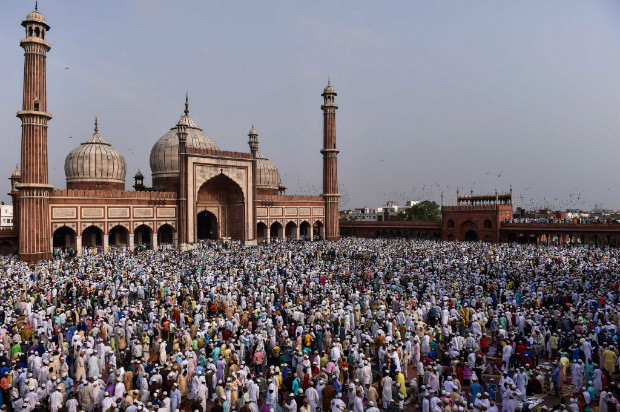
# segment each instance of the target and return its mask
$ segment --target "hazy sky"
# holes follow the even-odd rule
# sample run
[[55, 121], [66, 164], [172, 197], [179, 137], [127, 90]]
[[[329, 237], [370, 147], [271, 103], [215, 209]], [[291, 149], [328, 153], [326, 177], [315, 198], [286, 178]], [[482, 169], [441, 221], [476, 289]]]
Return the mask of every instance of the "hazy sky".
[[[64, 160], [68, 152], [91, 135], [96, 114], [101, 135], [125, 156], [128, 168], [126, 183], [129, 188], [139, 167], [150, 182], [149, 155], [152, 145], [176, 123], [182, 113], [185, 93], [189, 89], [191, 118], [225, 150], [249, 151], [246, 136], [253, 122], [259, 133], [260, 150], [278, 166], [289, 194], [319, 194], [321, 190], [322, 91], [329, 75], [338, 94], [337, 122], [341, 208], [382, 205], [386, 200], [439, 199], [443, 189], [446, 203], [455, 203], [456, 187], [483, 193], [514, 188], [516, 206], [591, 207], [597, 203], [620, 210], [620, 4], [617, 0], [407, 1], [306, 1], [120, 0], [80, 1], [41, 0], [38, 7], [52, 28], [46, 39], [53, 45], [48, 57], [48, 109], [54, 116], [49, 125], [50, 178], [56, 187], [65, 187]], [[0, 154], [0, 176], [9, 177], [19, 159], [20, 121], [15, 115], [21, 104], [23, 61], [21, 20], [33, 9], [34, 1], [0, 1], [0, 127], [3, 145]], [[5, 180], [2, 199], [8, 200], [9, 180]]]

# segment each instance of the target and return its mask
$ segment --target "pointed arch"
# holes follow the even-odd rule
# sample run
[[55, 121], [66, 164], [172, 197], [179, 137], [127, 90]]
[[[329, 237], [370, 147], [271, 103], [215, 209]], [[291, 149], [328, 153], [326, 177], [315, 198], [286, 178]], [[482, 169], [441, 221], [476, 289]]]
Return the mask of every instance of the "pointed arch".
[[146, 224], [142, 224], [135, 228], [134, 235], [134, 244], [137, 246], [142, 246], [146, 248], [151, 248], [151, 237], [153, 232], [150, 226]]
[[285, 229], [285, 238], [288, 239], [297, 240], [297, 225], [294, 221], [290, 221], [286, 224]]
[[216, 217], [216, 229], [217, 237], [228, 237], [234, 240], [243, 240], [245, 237], [245, 197], [242, 189], [237, 183], [224, 173], [221, 173], [202, 184], [197, 193], [197, 207], [200, 212], [207, 210]]
[[129, 241], [129, 230], [123, 225], [119, 224], [110, 229], [109, 233], [108, 238], [109, 245], [114, 246], [127, 245]]
[[174, 241], [174, 234], [175, 230], [170, 224], [166, 223], [158, 227], [157, 233], [157, 237], [158, 245], [172, 245]]
[[85, 228], [82, 232], [82, 245], [85, 247], [95, 247], [103, 245], [103, 232], [101, 228], [94, 224]]
[[74, 229], [64, 225], [54, 230], [53, 235], [53, 248], [76, 248], [76, 233]]

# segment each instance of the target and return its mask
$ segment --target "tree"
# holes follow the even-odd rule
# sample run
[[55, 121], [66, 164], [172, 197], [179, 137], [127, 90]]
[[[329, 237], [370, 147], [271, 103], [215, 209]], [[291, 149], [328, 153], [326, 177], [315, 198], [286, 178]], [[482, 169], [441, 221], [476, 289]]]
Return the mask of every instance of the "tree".
[[436, 202], [426, 200], [406, 209], [402, 212], [400, 212], [391, 220], [402, 221], [408, 221], [431, 222], [440, 221], [441, 219], [439, 206]]

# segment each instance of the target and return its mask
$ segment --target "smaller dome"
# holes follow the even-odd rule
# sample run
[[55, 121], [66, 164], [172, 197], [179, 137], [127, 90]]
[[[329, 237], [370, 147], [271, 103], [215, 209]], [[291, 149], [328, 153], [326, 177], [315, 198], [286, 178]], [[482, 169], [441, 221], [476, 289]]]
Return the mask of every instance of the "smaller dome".
[[140, 170], [137, 170], [139, 171], [135, 174], [134, 178], [137, 179], [143, 179], [144, 177]]
[[126, 165], [125, 160], [121, 154], [102, 138], [98, 131], [96, 120], [94, 134], [88, 139], [70, 152], [65, 161], [65, 170], [67, 185], [68, 188], [81, 189], [124, 189], [126, 172]]
[[51, 29], [50, 28], [42, 14], [38, 11], [38, 3], [36, 3], [35, 6], [35, 10], [31, 12], [27, 15], [25, 20], [24, 20], [21, 25], [25, 27], [28, 23], [38, 23], [44, 25], [47, 30]]
[[279, 190], [282, 184], [278, 168], [271, 162], [259, 151], [256, 153], [257, 164], [256, 162], [257, 184], [257, 189], [266, 189]]
[[29, 13], [26, 18], [27, 21], [34, 21], [43, 23], [47, 23], [46, 22], [42, 14], [37, 11], [33, 11]]
[[329, 79], [328, 78], [328, 83], [326, 87], [325, 87], [322, 95], [328, 94], [332, 94], [336, 95], [336, 93], [334, 89], [331, 85], [331, 83]]
[[16, 169], [14, 171], [11, 176], [11, 178], [20, 178], [21, 176], [21, 172], [16, 164]]

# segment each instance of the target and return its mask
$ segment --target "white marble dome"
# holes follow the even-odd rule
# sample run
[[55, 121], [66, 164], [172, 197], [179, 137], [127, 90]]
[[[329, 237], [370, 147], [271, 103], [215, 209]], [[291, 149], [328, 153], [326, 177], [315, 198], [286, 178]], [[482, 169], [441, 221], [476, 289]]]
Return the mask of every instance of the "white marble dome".
[[68, 187], [74, 186], [78, 183], [93, 183], [93, 188], [106, 183], [124, 187], [126, 172], [126, 163], [124, 157], [101, 137], [96, 126], [94, 134], [88, 139], [70, 152], [65, 161], [65, 173]]
[[[153, 179], [179, 176], [178, 139], [176, 125], [157, 141], [153, 147], [150, 154], [150, 165]], [[193, 148], [219, 150], [217, 145], [202, 129], [198, 128], [188, 114], [185, 114], [179, 122], [187, 126], [187, 138], [186, 145]]]

